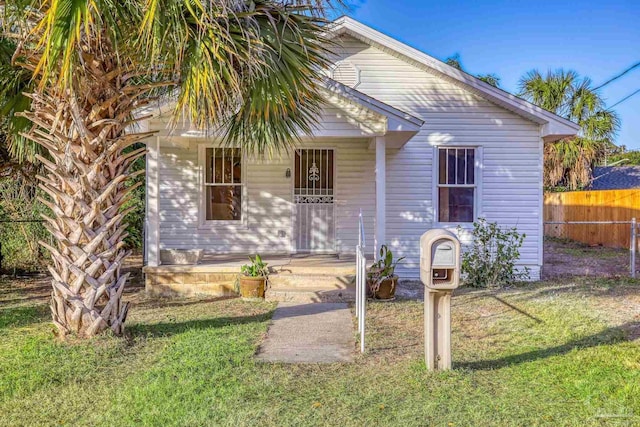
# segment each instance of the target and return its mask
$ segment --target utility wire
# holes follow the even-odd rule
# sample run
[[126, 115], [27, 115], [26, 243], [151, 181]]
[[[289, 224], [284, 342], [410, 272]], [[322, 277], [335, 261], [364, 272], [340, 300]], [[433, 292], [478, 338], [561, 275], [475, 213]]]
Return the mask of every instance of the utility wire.
[[638, 62], [630, 67], [624, 70], [624, 71], [608, 80], [602, 84], [593, 89], [594, 91], [599, 89], [609, 84], [623, 76], [634, 69], [640, 66], [640, 62]]
[[637, 89], [637, 90], [630, 94], [626, 96], [620, 100], [609, 107], [606, 109], [610, 110], [614, 107], [618, 105], [627, 100], [633, 96], [639, 93], [640, 93], [640, 89]]

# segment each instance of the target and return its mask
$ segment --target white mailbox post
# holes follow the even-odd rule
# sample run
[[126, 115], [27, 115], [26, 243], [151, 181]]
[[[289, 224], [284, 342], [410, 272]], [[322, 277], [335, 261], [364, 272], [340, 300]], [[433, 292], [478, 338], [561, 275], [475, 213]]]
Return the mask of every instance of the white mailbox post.
[[451, 292], [458, 287], [460, 282], [461, 252], [460, 242], [454, 234], [446, 230], [438, 229], [432, 229], [423, 234], [420, 241], [420, 277], [425, 289], [424, 312], [425, 342], [425, 354], [427, 369], [432, 370], [446, 370], [451, 369]]

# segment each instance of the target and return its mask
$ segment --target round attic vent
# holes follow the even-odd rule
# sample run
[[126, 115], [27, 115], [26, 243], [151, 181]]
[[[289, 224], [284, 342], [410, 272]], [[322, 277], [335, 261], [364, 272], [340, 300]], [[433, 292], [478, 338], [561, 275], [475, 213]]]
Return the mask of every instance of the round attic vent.
[[347, 86], [354, 88], [359, 85], [360, 81], [360, 73], [359, 69], [349, 62], [338, 62], [332, 70], [331, 74], [331, 78]]

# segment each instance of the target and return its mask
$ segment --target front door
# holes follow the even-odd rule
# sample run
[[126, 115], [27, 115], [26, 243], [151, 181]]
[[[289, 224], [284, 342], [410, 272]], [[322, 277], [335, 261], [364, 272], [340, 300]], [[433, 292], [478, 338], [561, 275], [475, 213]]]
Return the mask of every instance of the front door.
[[334, 175], [335, 163], [335, 153], [333, 149], [296, 149], [294, 159], [294, 201], [295, 205], [294, 236], [297, 252], [309, 252], [330, 253], [335, 252], [335, 179]]

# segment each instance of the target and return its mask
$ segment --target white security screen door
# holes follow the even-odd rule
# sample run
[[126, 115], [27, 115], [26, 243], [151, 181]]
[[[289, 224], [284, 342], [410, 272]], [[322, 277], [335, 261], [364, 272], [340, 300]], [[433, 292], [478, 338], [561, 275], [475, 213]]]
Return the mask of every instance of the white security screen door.
[[294, 234], [297, 252], [335, 252], [335, 228], [334, 205], [335, 194], [334, 161], [334, 149], [296, 149], [294, 160], [294, 193], [295, 211]]

